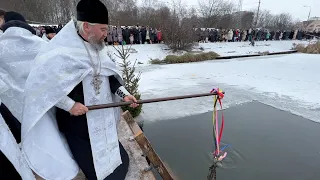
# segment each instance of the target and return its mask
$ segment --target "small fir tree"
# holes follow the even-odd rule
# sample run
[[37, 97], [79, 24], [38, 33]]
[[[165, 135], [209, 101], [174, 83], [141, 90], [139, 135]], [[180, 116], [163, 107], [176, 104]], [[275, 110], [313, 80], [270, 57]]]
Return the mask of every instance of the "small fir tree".
[[[126, 49], [123, 45], [116, 46], [118, 47], [113, 46], [117, 52], [118, 53], [113, 53], [123, 61], [119, 63], [122, 70], [122, 76], [124, 81], [124, 85], [128, 92], [132, 95], [138, 100], [140, 100], [141, 95], [138, 90], [140, 77], [141, 77], [141, 71], [137, 74], [135, 74], [135, 70], [136, 60], [135, 61], [132, 67], [131, 63], [128, 59], [130, 55], [131, 45], [130, 47]], [[128, 110], [130, 112], [133, 117], [137, 117], [141, 112], [142, 108], [142, 104], [136, 108], [132, 108], [129, 106], [122, 107], [123, 112], [124, 111]]]

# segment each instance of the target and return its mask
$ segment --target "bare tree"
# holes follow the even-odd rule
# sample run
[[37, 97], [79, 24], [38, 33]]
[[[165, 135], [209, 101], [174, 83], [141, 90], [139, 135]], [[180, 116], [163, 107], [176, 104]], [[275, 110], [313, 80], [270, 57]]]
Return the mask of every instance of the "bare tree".
[[193, 44], [194, 33], [193, 28], [193, 24], [189, 21], [188, 12], [186, 8], [181, 2], [181, 0], [176, 0], [172, 3], [173, 5], [171, 11], [171, 15], [168, 20], [164, 23], [163, 31], [163, 35], [165, 40], [165, 42], [171, 49], [175, 51], [178, 50], [188, 50], [192, 48]]
[[[269, 13], [271, 12], [267, 10], [263, 10], [265, 11], [260, 12], [257, 21], [257, 27], [272, 30], [291, 30], [291, 29], [294, 25], [295, 24], [291, 15], [287, 13], [276, 14], [276, 15]], [[253, 19], [256, 19], [256, 15], [255, 13], [255, 18]]]
[[108, 9], [109, 13], [109, 18], [110, 24], [117, 25], [130, 25], [135, 24], [138, 20], [138, 14], [137, 1], [135, 0], [103, 0], [105, 3]]
[[239, 28], [243, 29], [247, 29], [251, 28], [254, 18], [254, 13], [252, 12], [245, 12], [241, 17], [241, 27]]
[[218, 9], [219, 9], [222, 2], [222, 0], [198, 0], [199, 7], [199, 11], [202, 15], [205, 18], [209, 18], [214, 15], [217, 15]]
[[[143, 0], [143, 6], [137, 6], [137, 0], [101, 0], [107, 7], [109, 11], [109, 21], [111, 25], [135, 25], [137, 24], [154, 27], [162, 29], [168, 29], [169, 26], [172, 25], [171, 29], [179, 30], [182, 26], [184, 30], [191, 27], [224, 28], [250, 28], [253, 20], [253, 12], [234, 12], [236, 6], [231, 1], [223, 0], [198, 0], [199, 9], [192, 8], [188, 10], [181, 0], [175, 0], [166, 2], [155, 0]], [[13, 10], [21, 13], [27, 20], [36, 22], [52, 24], [65, 23], [69, 21], [72, 15], [76, 16], [76, 5], [81, 0], [16, 0], [4, 1], [4, 0], [0, 2], [0, 7], [6, 10]], [[293, 21], [291, 15], [287, 14], [272, 15], [269, 11], [263, 11], [259, 13], [258, 23], [257, 21], [258, 27], [265, 28], [272, 30], [278, 29], [285, 30], [293, 27]]]
[[165, 28], [165, 24], [169, 21], [170, 21], [172, 14], [171, 16], [171, 12], [170, 9], [166, 6], [162, 6], [161, 8], [156, 11], [156, 15], [158, 24], [154, 27], [156, 27], [160, 29], [164, 29]]
[[213, 27], [217, 25], [215, 22], [219, 21], [221, 17], [225, 16], [226, 15], [230, 15], [233, 11], [235, 6], [234, 5], [232, 2], [230, 2], [222, 0], [198, 0], [199, 7], [199, 11], [203, 18], [203, 23], [204, 27]]
[[290, 14], [286, 13], [282, 13], [280, 14], [275, 16], [274, 19], [274, 26], [281, 30], [288, 30], [292, 28], [293, 27], [293, 23], [292, 16]]
[[259, 28], [263, 28], [270, 27], [270, 25], [272, 22], [273, 15], [269, 12], [271, 11], [265, 10], [263, 12], [262, 10], [259, 14], [259, 15], [258, 19], [257, 16], [256, 12], [255, 15], [254, 19], [256, 20], [257, 27]]

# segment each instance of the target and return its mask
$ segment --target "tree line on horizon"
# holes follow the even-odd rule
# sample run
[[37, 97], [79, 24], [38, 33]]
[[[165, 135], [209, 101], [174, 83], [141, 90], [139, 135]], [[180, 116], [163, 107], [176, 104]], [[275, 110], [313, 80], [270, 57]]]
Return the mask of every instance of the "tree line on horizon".
[[[129, 26], [139, 25], [144, 26], [149, 26], [162, 29], [173, 20], [178, 21], [178, 25], [188, 23], [190, 27], [196, 28], [200, 27], [205, 28], [234, 29], [248, 29], [253, 27], [264, 28], [271, 30], [290, 30], [295, 27], [296, 23], [290, 14], [285, 13], [277, 14], [272, 14], [267, 10], [261, 11], [258, 16], [256, 10], [239, 12], [235, 3], [225, 0], [198, 0], [198, 7], [188, 7], [180, 0], [174, 0], [166, 2], [155, 0], [143, 0], [140, 6], [136, 0], [100, 0], [108, 6], [109, 14], [110, 24], [114, 25]], [[26, 19], [32, 22], [46, 23], [51, 24], [67, 23], [75, 13], [78, 0], [11, 0], [0, 2], [0, 7], [6, 11], [14, 10], [24, 15]]]

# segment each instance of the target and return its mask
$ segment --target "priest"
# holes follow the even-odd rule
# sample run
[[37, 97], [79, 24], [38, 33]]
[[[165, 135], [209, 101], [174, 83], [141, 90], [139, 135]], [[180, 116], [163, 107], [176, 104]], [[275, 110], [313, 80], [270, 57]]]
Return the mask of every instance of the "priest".
[[[44, 179], [71, 179], [77, 176], [79, 166], [89, 180], [121, 180], [125, 179], [129, 163], [128, 154], [118, 140], [117, 133], [117, 124], [120, 119], [120, 108], [112, 108], [89, 111], [86, 106], [111, 103], [119, 101], [136, 102], [135, 98], [123, 87], [123, 81], [116, 65], [108, 56], [104, 41], [107, 36], [108, 11], [104, 4], [98, 0], [81, 0], [77, 5], [77, 18], [69, 22], [40, 52], [35, 60], [36, 65], [31, 71], [26, 82], [24, 110], [22, 128], [22, 151], [26, 155], [29, 164], [34, 171]], [[137, 103], [133, 103], [131, 107], [137, 107]]]
[[[0, 37], [0, 114], [0, 160], [1, 164], [0, 169], [0, 179], [9, 179], [18, 180], [22, 179], [31, 180], [35, 179], [33, 174], [20, 150], [19, 144], [21, 140], [21, 132], [20, 123], [16, 117], [21, 117], [22, 104], [23, 100], [23, 91], [24, 83], [28, 74], [28, 67], [30, 63], [36, 55], [37, 53], [34, 49], [43, 42], [41, 39], [35, 36], [33, 28], [26, 23], [22, 15], [16, 12], [7, 12], [4, 16], [4, 23], [1, 27], [4, 33]], [[7, 106], [5, 106], [1, 100], [5, 101]]]

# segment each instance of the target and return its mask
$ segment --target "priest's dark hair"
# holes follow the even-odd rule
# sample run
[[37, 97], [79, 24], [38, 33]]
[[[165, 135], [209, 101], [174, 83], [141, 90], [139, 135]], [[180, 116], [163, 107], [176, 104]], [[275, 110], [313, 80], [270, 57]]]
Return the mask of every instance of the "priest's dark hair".
[[6, 11], [2, 9], [0, 9], [0, 17], [5, 15], [6, 13]]
[[5, 24], [1, 25], [3, 26], [1, 27], [4, 32], [11, 27], [18, 27], [23, 28], [29, 31], [33, 34], [36, 34], [36, 31], [28, 24], [27, 24], [25, 19], [20, 13], [12, 11], [10, 11], [5, 13], [4, 18]]
[[103, 24], [109, 24], [108, 11], [106, 7], [101, 1], [97, 0], [80, 0], [80, 1], [77, 5], [76, 10], [77, 8], [77, 20], [79, 21], [92, 23]]
[[16, 20], [12, 20], [8, 22], [6, 22], [6, 23], [1, 26], [3, 27], [1, 27], [4, 32], [10, 28], [13, 27], [17, 27], [25, 29], [29, 31], [33, 34], [36, 35], [36, 31], [28, 24], [22, 21]]
[[26, 20], [25, 19], [20, 13], [12, 11], [9, 11], [5, 13], [4, 17], [4, 21], [7, 22], [11, 21], [12, 20], [16, 20], [21, 21], [26, 23]]

